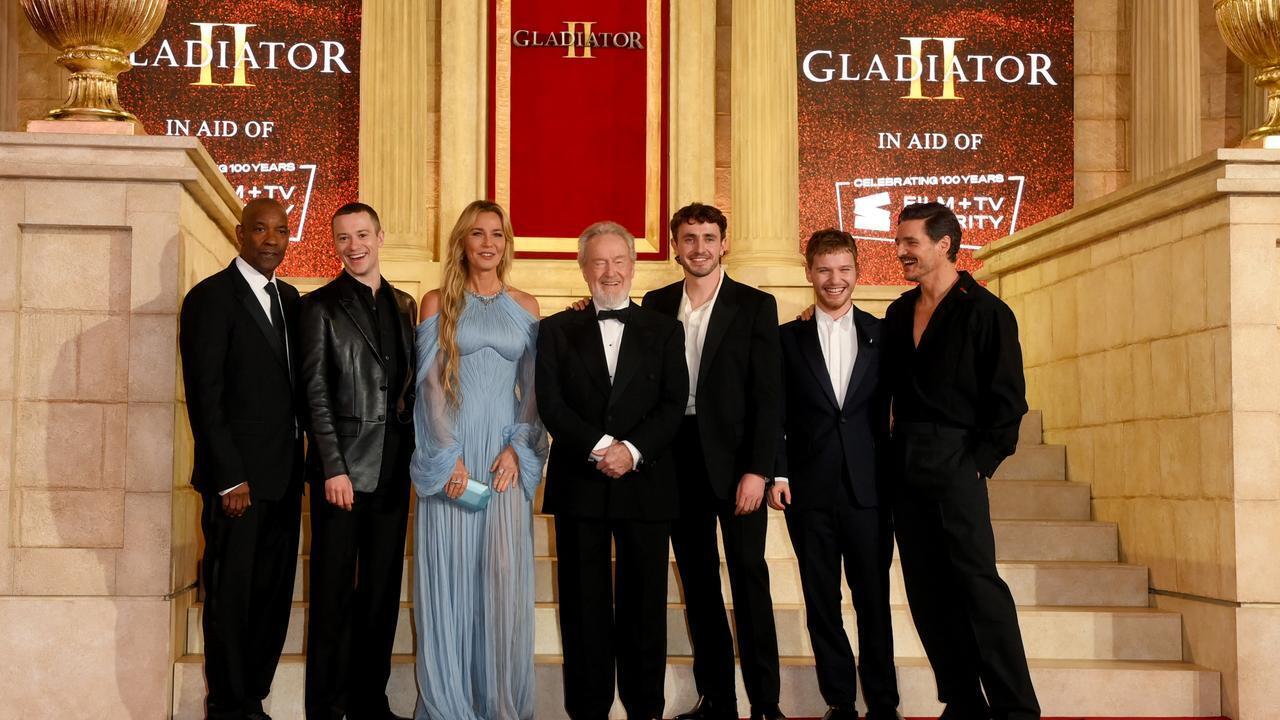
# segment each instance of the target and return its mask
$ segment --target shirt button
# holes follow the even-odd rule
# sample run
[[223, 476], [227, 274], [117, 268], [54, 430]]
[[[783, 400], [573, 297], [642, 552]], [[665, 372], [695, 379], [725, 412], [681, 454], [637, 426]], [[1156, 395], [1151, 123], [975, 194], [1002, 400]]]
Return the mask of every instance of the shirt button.
[[385, 354], [383, 356], [384, 361], [389, 361], [389, 355]]
[[378, 415], [377, 418], [378, 421], [384, 421], [384, 415]]
[[840, 423], [842, 424], [846, 424], [847, 420], [847, 418], [843, 417], [840, 418]]

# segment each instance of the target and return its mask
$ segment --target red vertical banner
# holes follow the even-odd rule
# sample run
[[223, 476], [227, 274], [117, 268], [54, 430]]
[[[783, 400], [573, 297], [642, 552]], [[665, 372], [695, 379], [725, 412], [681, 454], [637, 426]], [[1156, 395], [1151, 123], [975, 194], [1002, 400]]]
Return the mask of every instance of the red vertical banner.
[[942, 202], [954, 210], [963, 227], [960, 267], [976, 268], [972, 250], [1072, 208], [1074, 189], [1073, 3], [1053, 0], [796, 0], [801, 235], [835, 225], [860, 240], [860, 281], [866, 284], [898, 284], [904, 281], [892, 247], [895, 218], [904, 205], [920, 202]]
[[522, 257], [574, 258], [577, 236], [590, 223], [606, 219], [621, 223], [637, 237], [637, 250], [644, 259], [666, 258], [667, 48], [668, 9], [666, 0], [490, 0], [489, 195], [509, 210]]
[[288, 211], [293, 241], [279, 273], [286, 276], [322, 277], [335, 273], [340, 265], [333, 253], [328, 223], [336, 208], [358, 197], [360, 92], [359, 83], [361, 0], [265, 0], [253, 4], [239, 0], [170, 3], [162, 27], [147, 45], [132, 55], [134, 68], [120, 77], [120, 99], [154, 135], [186, 135], [200, 138], [243, 202], [264, 196], [279, 200]]

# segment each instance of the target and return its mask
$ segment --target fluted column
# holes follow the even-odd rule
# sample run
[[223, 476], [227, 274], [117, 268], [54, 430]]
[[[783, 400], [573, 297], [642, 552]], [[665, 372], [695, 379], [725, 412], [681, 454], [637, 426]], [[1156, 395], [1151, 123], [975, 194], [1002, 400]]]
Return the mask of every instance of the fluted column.
[[671, 72], [668, 116], [671, 124], [669, 158], [670, 176], [669, 204], [672, 211], [694, 201], [713, 203], [715, 191], [715, 93], [716, 9], [714, 0], [672, 0], [670, 8], [672, 33], [671, 42]]
[[389, 261], [430, 261], [433, 256], [434, 243], [431, 211], [436, 203], [432, 193], [437, 138], [434, 108], [437, 90], [434, 80], [439, 62], [439, 30], [438, 1], [429, 0], [410, 2], [364, 2], [361, 81], [360, 178], [362, 199], [378, 210], [387, 241], [382, 256]]
[[18, 44], [17, 37], [19, 17], [17, 3], [4, 3], [0, 8], [0, 132], [17, 130], [17, 86]]
[[1198, 0], [1132, 0], [1132, 111], [1130, 129], [1133, 181], [1153, 175], [1199, 155], [1201, 150], [1200, 109], [1200, 30]]
[[729, 262], [732, 267], [750, 269], [796, 268], [802, 266], [798, 238], [798, 158], [795, 18], [793, 2], [741, 1], [733, 2], [731, 35], [732, 215]]
[[440, 150], [440, 219], [438, 232], [438, 247], [443, 248], [453, 224], [464, 207], [472, 201], [486, 196], [487, 122], [487, 3], [474, 0], [441, 0], [441, 52], [440, 75], [441, 81]]

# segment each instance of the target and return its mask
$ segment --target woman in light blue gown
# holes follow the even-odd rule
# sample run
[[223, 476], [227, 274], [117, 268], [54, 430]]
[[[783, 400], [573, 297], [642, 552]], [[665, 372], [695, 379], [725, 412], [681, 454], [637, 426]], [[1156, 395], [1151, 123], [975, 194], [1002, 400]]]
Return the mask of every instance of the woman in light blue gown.
[[[546, 457], [546, 433], [537, 416], [533, 384], [538, 308], [535, 298], [504, 284], [515, 253], [510, 225], [501, 206], [477, 200], [466, 207], [450, 235], [440, 288], [423, 297], [416, 338], [418, 365], [415, 423], [417, 444], [411, 469], [417, 500], [415, 523], [414, 615], [417, 632], [417, 720], [529, 720], [535, 706], [532, 503]], [[476, 511], [458, 503], [469, 479], [492, 488], [488, 506]]]

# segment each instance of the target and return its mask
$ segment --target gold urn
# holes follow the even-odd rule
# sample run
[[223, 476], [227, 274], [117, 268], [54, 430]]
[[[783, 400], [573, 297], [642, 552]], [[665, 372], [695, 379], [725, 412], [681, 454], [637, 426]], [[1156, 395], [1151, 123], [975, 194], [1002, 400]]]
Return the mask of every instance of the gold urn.
[[118, 75], [131, 68], [130, 55], [148, 41], [160, 26], [167, 6], [167, 0], [19, 0], [30, 24], [47, 43], [62, 51], [56, 62], [70, 71], [67, 99], [62, 106], [49, 112], [48, 117], [55, 120], [110, 121], [138, 122], [136, 117], [122, 108], [118, 98]]
[[1247, 144], [1256, 144], [1260, 141], [1268, 146], [1280, 140], [1280, 0], [1214, 0], [1214, 8], [1218, 28], [1227, 45], [1241, 60], [1257, 69], [1255, 84], [1266, 91], [1266, 118], [1263, 125], [1246, 133], [1243, 140]]

